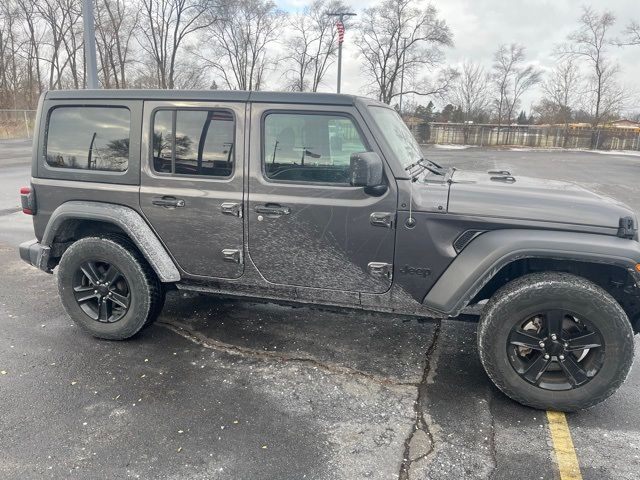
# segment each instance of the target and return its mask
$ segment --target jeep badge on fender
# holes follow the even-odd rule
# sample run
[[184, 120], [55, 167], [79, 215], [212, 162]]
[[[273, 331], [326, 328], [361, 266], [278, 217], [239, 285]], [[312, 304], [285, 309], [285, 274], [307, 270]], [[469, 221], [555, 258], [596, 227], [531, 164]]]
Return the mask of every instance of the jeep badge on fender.
[[422, 276], [420, 277], [425, 277], [431, 274], [431, 271], [427, 268], [419, 268], [411, 267], [407, 265], [405, 265], [399, 269], [399, 273], [404, 274]]

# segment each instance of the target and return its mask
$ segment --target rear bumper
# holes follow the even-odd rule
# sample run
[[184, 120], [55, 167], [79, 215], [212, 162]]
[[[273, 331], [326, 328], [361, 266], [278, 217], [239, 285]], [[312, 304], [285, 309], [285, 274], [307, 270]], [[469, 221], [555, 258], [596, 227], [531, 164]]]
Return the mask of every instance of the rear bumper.
[[19, 251], [21, 259], [30, 264], [48, 273], [52, 273], [48, 266], [50, 252], [50, 248], [42, 245], [35, 239], [20, 244]]

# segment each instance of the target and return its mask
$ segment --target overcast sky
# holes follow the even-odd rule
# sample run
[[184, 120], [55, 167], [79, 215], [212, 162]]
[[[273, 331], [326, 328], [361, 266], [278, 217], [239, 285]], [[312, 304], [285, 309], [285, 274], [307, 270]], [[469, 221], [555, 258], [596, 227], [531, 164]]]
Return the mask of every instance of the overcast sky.
[[[631, 19], [640, 20], [640, 0], [600, 0], [587, 3], [575, 0], [432, 0], [453, 33], [455, 46], [446, 50], [446, 62], [455, 65], [466, 59], [473, 59], [490, 68], [493, 53], [500, 44], [521, 43], [527, 47], [527, 59], [546, 70], [552, 68], [554, 60], [551, 56], [555, 44], [562, 42], [571, 31], [575, 30], [582, 6], [589, 5], [598, 11], [609, 10], [616, 16], [615, 34], [619, 36]], [[353, 30], [347, 30], [343, 56], [343, 93], [363, 94], [363, 82], [361, 78], [360, 67], [353, 41]], [[635, 92], [640, 91], [640, 46], [620, 48], [611, 46], [611, 52], [616, 58], [622, 70], [620, 81]], [[280, 0], [277, 5], [288, 11], [295, 11], [310, 2], [303, 0]], [[323, 91], [335, 91], [335, 64], [327, 78]], [[532, 103], [536, 101], [539, 92], [532, 92], [523, 100], [523, 108], [529, 110]], [[375, 3], [371, 0], [352, 2], [355, 12]], [[633, 111], [640, 111], [640, 103], [637, 99], [628, 108]], [[416, 0], [417, 5], [428, 3]]]

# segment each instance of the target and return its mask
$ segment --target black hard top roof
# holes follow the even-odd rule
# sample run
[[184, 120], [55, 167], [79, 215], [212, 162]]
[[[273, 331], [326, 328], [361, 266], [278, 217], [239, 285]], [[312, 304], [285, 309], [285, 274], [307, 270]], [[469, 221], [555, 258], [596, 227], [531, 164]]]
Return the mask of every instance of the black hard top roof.
[[[119, 99], [142, 100], [218, 101], [276, 103], [344, 105], [353, 105], [358, 98], [364, 98], [351, 95], [326, 93], [288, 92], [264, 92], [205, 90], [165, 90], [143, 89], [82, 89], [80, 90], [51, 90], [46, 93], [46, 98], [55, 100], [70, 99]], [[370, 98], [365, 101], [371, 102]]]

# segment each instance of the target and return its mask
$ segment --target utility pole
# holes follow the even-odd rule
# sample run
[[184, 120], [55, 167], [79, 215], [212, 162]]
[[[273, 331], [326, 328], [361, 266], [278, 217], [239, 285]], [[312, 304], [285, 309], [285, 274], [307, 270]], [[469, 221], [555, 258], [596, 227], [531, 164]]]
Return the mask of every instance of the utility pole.
[[87, 83], [87, 87], [91, 89], [95, 89], [99, 88], [97, 69], [94, 22], [93, 5], [93, 0], [83, 0], [82, 3], [83, 23], [84, 35], [84, 48], [86, 67]]
[[401, 75], [400, 88], [399, 111], [400, 115], [402, 115], [402, 106], [403, 98], [404, 92], [403, 94], [404, 82], [405, 66], [406, 44], [406, 39], [403, 40], [402, 64]]
[[336, 25], [338, 29], [339, 36], [338, 41], [338, 62], [337, 85], [337, 93], [341, 93], [341, 69], [342, 59], [342, 44], [344, 40], [344, 34], [345, 30], [343, 21], [345, 17], [356, 16], [356, 13], [348, 12], [343, 12], [341, 13], [338, 12], [334, 13], [327, 13], [328, 16], [332, 16], [339, 17]]

